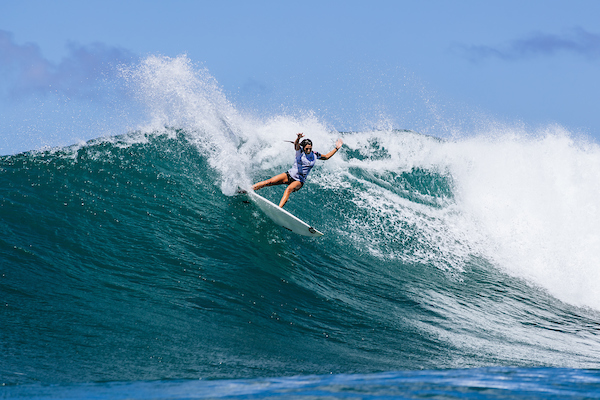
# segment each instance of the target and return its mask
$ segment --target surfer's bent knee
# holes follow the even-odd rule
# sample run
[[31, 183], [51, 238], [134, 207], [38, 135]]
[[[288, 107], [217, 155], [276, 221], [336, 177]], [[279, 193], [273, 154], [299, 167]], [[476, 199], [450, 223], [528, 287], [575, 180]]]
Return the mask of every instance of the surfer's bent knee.
[[289, 193], [297, 191], [303, 186], [303, 183], [298, 181], [294, 181], [288, 186], [287, 190], [291, 191]]

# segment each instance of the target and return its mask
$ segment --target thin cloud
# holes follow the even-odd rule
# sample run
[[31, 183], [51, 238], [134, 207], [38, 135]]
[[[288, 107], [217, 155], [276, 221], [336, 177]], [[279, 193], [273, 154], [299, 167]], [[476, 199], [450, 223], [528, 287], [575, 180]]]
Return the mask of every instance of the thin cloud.
[[505, 45], [495, 46], [478, 45], [468, 46], [463, 45], [455, 47], [459, 54], [473, 62], [479, 62], [487, 59], [494, 58], [510, 61], [525, 59], [540, 56], [552, 56], [559, 53], [569, 53], [579, 55], [591, 60], [595, 60], [600, 58], [600, 35], [589, 32], [581, 28], [575, 28], [563, 35], [557, 35], [538, 32], [530, 35], [528, 37], [514, 40]]
[[53, 92], [60, 92], [73, 97], [88, 92], [103, 80], [112, 79], [117, 75], [117, 64], [128, 64], [136, 60], [135, 56], [127, 50], [96, 43], [86, 46], [73, 43], [67, 44], [68, 54], [58, 63], [54, 63], [44, 58], [38, 45], [29, 43], [22, 45], [15, 43], [11, 33], [0, 30], [0, 85], [10, 97], [22, 97], [26, 95]]

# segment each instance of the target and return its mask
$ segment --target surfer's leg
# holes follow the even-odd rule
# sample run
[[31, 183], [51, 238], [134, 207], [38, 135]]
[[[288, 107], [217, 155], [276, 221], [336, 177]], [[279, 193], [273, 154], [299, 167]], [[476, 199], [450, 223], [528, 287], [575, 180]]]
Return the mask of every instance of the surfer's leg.
[[287, 183], [288, 178], [286, 173], [282, 173], [262, 182], [259, 182], [253, 185], [252, 188], [254, 191], [258, 190], [266, 186], [270, 186], [283, 184]]
[[300, 189], [303, 185], [303, 183], [298, 181], [292, 181], [286, 189], [281, 200], [278, 207], [282, 208], [288, 200], [291, 193], [296, 191]]

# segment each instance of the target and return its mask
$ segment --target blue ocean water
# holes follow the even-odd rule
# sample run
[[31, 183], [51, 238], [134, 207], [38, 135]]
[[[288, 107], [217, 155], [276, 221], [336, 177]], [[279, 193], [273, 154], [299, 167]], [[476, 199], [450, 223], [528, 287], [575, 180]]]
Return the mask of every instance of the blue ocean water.
[[[445, 140], [399, 129], [340, 133], [330, 129], [310, 114], [303, 117], [278, 116], [260, 119], [244, 116], [229, 103], [213, 81], [179, 60], [150, 58], [136, 69], [123, 74], [147, 104], [149, 124], [119, 136], [102, 137], [76, 145], [0, 157], [0, 396], [7, 398], [425, 398], [599, 398], [600, 321], [599, 260], [600, 148], [554, 126], [535, 134], [508, 129]], [[346, 144], [335, 157], [316, 166], [305, 186], [293, 195], [286, 208], [326, 234], [319, 240], [297, 236], [274, 224], [235, 189], [287, 170], [294, 154], [288, 140], [302, 130], [312, 139], [316, 150], [326, 153], [340, 136]], [[263, 188], [263, 196], [278, 202], [283, 187]]]
[[483, 369], [390, 372], [366, 375], [362, 374], [273, 378], [265, 378], [246, 380], [121, 382], [67, 385], [11, 387], [4, 391], [6, 398], [112, 399], [202, 399], [211, 398], [234, 399], [284, 398], [303, 399], [357, 399], [416, 399], [429, 398], [452, 399], [464, 398], [483, 399], [591, 399], [600, 397], [600, 376], [599, 371], [566, 369], [535, 368], [525, 369], [496, 367]]

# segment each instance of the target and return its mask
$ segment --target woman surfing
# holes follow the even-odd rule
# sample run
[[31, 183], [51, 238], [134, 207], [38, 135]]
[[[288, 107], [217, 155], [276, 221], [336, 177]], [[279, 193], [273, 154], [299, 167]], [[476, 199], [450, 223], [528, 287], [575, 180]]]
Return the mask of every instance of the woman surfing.
[[291, 169], [284, 173], [282, 173], [262, 182], [255, 183], [251, 188], [255, 191], [267, 186], [286, 184], [288, 185], [279, 204], [280, 209], [284, 206], [288, 200], [291, 193], [300, 189], [303, 185], [308, 175], [315, 163], [317, 159], [322, 160], [327, 160], [333, 156], [341, 147], [344, 142], [340, 139], [337, 140], [335, 148], [325, 155], [317, 152], [313, 152], [312, 147], [312, 141], [309, 139], [299, 140], [304, 137], [303, 133], [298, 133], [296, 139], [293, 143], [296, 151], [295, 162]]

